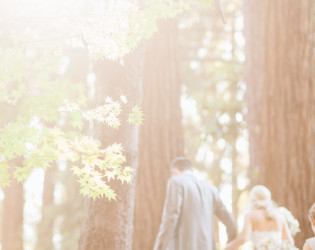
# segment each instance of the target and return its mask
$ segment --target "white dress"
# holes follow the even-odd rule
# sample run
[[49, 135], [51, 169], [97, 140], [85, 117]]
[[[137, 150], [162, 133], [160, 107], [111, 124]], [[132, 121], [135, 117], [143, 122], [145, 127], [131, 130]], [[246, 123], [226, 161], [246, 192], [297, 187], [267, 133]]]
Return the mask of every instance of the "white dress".
[[276, 245], [281, 244], [282, 240], [282, 232], [280, 231], [253, 231], [251, 235], [251, 240], [254, 246], [254, 249], [259, 249], [257, 250], [264, 249], [272, 249], [271, 245]]
[[313, 250], [315, 250], [315, 237], [311, 238], [310, 238], [306, 240], [306, 241], [311, 248]]

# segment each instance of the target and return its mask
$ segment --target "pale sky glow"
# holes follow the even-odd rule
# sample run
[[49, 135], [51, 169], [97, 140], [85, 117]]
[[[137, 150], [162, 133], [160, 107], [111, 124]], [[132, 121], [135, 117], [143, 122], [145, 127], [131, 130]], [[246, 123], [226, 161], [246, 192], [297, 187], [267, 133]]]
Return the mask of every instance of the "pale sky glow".
[[35, 169], [31, 174], [29, 178], [25, 181], [24, 186], [24, 197], [25, 201], [24, 208], [24, 227], [23, 225], [24, 235], [23, 235], [25, 242], [24, 246], [25, 250], [33, 250], [35, 245], [37, 236], [36, 231], [36, 224], [40, 221], [41, 217], [42, 197], [43, 189], [44, 173], [44, 169]]
[[222, 158], [220, 162], [220, 168], [226, 173], [231, 174], [232, 172], [232, 163], [230, 159], [226, 158]]

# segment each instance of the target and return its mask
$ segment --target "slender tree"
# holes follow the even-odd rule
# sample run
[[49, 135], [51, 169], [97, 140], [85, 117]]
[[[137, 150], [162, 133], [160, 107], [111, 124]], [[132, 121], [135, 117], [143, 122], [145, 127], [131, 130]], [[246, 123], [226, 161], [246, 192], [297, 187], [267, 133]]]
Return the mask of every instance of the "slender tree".
[[252, 177], [258, 174], [259, 178], [256, 182], [262, 183], [271, 189], [274, 198], [279, 205], [283, 205], [290, 209], [300, 222], [301, 231], [296, 238], [296, 244], [300, 247], [306, 236], [310, 235], [311, 231], [307, 217], [308, 209], [315, 199], [315, 183], [313, 179], [315, 174], [314, 116], [314, 102], [312, 76], [312, 0], [303, 1], [285, 0], [272, 1], [274, 0], [254, 1], [248, 0], [244, 2], [245, 10], [246, 63], [245, 74], [247, 86], [248, 121], [250, 145], [250, 161]]
[[[2, 228], [1, 232], [2, 232], [1, 238], [2, 248], [4, 250], [23, 250], [23, 208], [24, 204], [23, 191], [23, 185], [15, 180], [13, 180], [9, 187], [3, 188], [5, 197], [3, 203], [3, 209]], [[12, 162], [14, 166], [19, 166], [21, 162], [17, 159]]]
[[167, 179], [170, 177], [170, 170], [169, 166], [172, 158], [183, 154], [183, 137], [181, 123], [180, 96], [181, 88], [179, 79], [178, 64], [178, 45], [177, 22], [174, 20], [160, 22], [159, 30], [148, 43], [144, 61], [143, 80], [143, 103], [142, 108], [145, 114], [145, 119], [144, 124], [140, 129], [139, 160], [139, 166], [137, 178], [135, 209], [134, 236], [133, 249], [152, 249], [153, 247], [155, 238], [158, 232], [164, 200]]

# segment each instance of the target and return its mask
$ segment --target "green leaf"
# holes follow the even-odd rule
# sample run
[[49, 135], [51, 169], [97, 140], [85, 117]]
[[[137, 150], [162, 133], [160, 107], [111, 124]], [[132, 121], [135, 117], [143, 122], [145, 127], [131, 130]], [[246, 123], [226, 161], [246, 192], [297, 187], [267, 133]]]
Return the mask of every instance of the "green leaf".
[[0, 165], [0, 183], [2, 187], [6, 187], [10, 185], [11, 181], [10, 179], [10, 175], [8, 169], [9, 171], [9, 166], [3, 162], [1, 162]]
[[130, 124], [134, 124], [138, 125], [142, 124], [144, 119], [144, 115], [140, 108], [138, 106], [134, 106], [136, 107], [133, 107], [132, 112], [129, 114], [128, 119], [128, 123]]
[[13, 172], [13, 176], [18, 182], [22, 182], [24, 181], [28, 178], [30, 174], [32, 169], [28, 167], [16, 167], [14, 173]]

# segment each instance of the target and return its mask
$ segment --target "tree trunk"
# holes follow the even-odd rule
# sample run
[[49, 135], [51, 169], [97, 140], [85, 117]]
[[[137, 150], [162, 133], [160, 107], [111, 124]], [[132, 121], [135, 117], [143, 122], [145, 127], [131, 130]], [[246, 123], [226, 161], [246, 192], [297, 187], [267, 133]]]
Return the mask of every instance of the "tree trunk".
[[[109, 201], [107, 198], [94, 200], [90, 199], [86, 199], [85, 210], [85, 216], [82, 229], [79, 249], [94, 250], [102, 250], [106, 249], [115, 250], [127, 250], [132, 248], [133, 221], [134, 213], [135, 179], [132, 184], [123, 184], [119, 181], [110, 183], [117, 195], [117, 201]], [[110, 96], [116, 100], [121, 94], [125, 94], [128, 99], [128, 107], [132, 107], [135, 105], [141, 106], [143, 49], [139, 49], [125, 58], [125, 65], [121, 66], [119, 63], [106, 61], [97, 63], [95, 68], [96, 80], [96, 105], [104, 104], [106, 96]], [[127, 160], [127, 165], [137, 170], [138, 162], [138, 126], [132, 125], [128, 125], [126, 117], [122, 115], [121, 120], [122, 126], [116, 130], [107, 127], [103, 124], [95, 124], [95, 138], [101, 141], [103, 148], [115, 142], [123, 144], [124, 150]]]
[[166, 189], [166, 183], [170, 175], [170, 162], [174, 157], [182, 155], [184, 146], [181, 122], [180, 95], [180, 84], [178, 74], [178, 57], [177, 50], [178, 46], [176, 21], [171, 20], [160, 22], [159, 31], [148, 43], [144, 64], [143, 83], [143, 110], [145, 114], [145, 120], [144, 124], [140, 129], [139, 160], [139, 166], [137, 178], [135, 209], [134, 237], [133, 250], [153, 249], [154, 242], [159, 229], [159, 227]]
[[23, 207], [24, 203], [23, 194], [23, 185], [14, 180], [9, 187], [5, 188], [4, 189], [5, 198], [3, 202], [3, 207], [2, 230], [2, 240], [1, 238], [2, 246], [1, 250], [23, 250]]
[[312, 55], [312, 0], [303, 1], [287, 0], [268, 0], [258, 1], [246, 0], [245, 4], [245, 21], [246, 55], [245, 78], [247, 84], [248, 120], [250, 147], [250, 160], [252, 177], [256, 175], [260, 178], [256, 181], [264, 184], [271, 189], [274, 200], [280, 205], [286, 206], [299, 220], [302, 233], [295, 239], [299, 248], [306, 237], [311, 235], [311, 229], [307, 217], [309, 207], [315, 200], [315, 163], [314, 154], [315, 150], [314, 129], [311, 123], [313, 116]]

